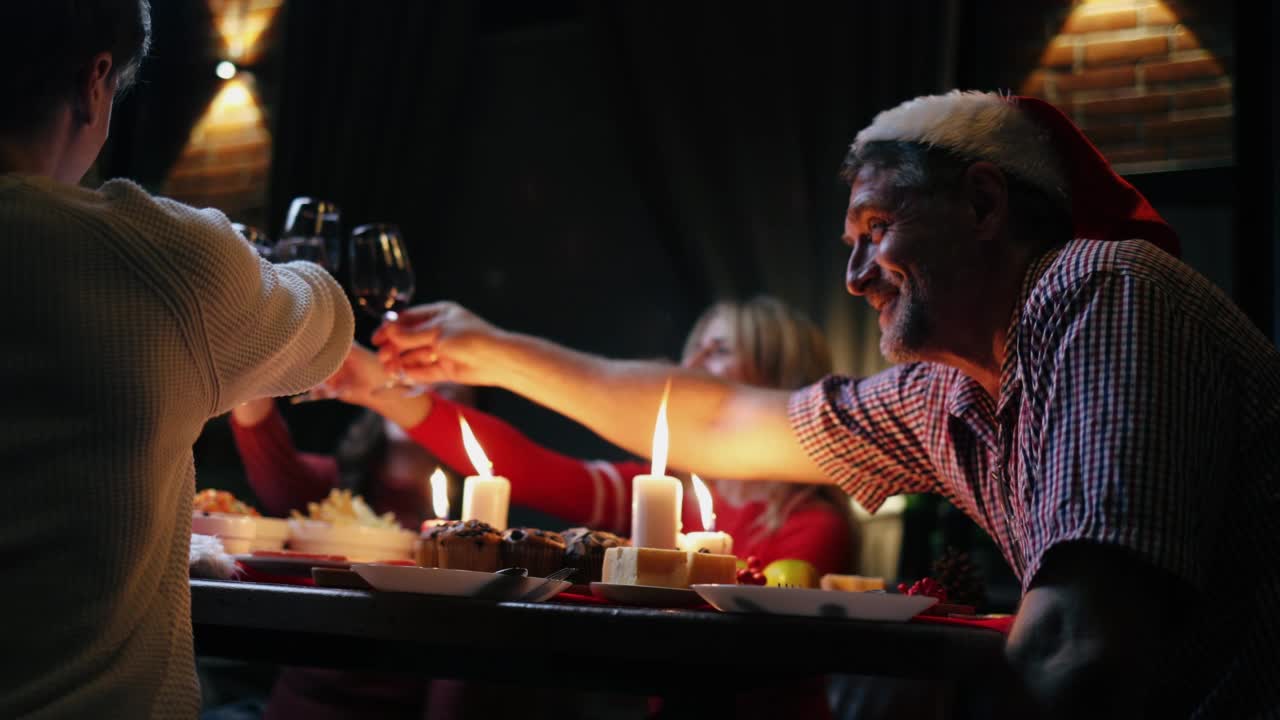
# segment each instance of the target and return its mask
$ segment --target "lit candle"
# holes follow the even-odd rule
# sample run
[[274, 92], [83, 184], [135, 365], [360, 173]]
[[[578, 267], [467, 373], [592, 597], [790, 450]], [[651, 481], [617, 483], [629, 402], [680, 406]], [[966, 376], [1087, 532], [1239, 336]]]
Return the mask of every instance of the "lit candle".
[[695, 473], [692, 477], [692, 482], [699, 506], [704, 531], [689, 533], [681, 536], [682, 541], [681, 548], [690, 552], [698, 552], [705, 550], [710, 553], [726, 555], [732, 554], [733, 540], [727, 533], [715, 531], [715, 515], [713, 511], [713, 502], [711, 494], [705, 483]]
[[469, 458], [475, 468], [477, 475], [467, 477], [464, 482], [462, 517], [463, 521], [475, 519], [486, 523], [499, 530], [505, 530], [507, 526], [510, 492], [510, 482], [502, 477], [492, 475], [491, 469], [492, 465], [463, 417], [459, 415], [464, 445]]
[[441, 469], [437, 468], [430, 477], [430, 487], [433, 511], [436, 517], [432, 519], [427, 519], [423, 523], [420, 530], [424, 532], [430, 528], [448, 523], [449, 506], [447, 480]]
[[654, 435], [651, 474], [635, 476], [633, 480], [632, 515], [632, 546], [662, 549], [677, 549], [681, 524], [683, 486], [679, 479], [665, 475], [668, 446], [668, 431], [666, 409], [670, 386], [668, 381], [660, 405]]

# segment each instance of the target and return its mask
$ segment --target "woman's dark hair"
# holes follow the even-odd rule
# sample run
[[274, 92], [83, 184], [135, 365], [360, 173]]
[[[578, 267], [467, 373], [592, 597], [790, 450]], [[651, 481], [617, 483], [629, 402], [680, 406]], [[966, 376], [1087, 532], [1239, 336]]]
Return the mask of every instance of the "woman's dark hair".
[[366, 410], [351, 424], [337, 446], [335, 456], [339, 469], [341, 487], [349, 489], [356, 494], [364, 494], [366, 500], [372, 503], [377, 484], [373, 475], [374, 469], [385, 461], [388, 441], [383, 418], [375, 412]]
[[34, 132], [49, 122], [62, 104], [73, 100], [90, 67], [91, 60], [99, 53], [109, 52], [113, 59], [112, 71], [119, 93], [131, 85], [150, 46], [151, 21], [149, 0], [3, 0], [0, 5], [0, 81], [0, 134], [20, 135]]

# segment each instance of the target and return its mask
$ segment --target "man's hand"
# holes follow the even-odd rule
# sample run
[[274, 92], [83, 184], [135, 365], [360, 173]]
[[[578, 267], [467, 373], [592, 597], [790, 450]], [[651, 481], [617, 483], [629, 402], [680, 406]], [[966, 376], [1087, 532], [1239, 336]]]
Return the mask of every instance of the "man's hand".
[[411, 308], [401, 313], [397, 322], [385, 324], [374, 333], [373, 342], [379, 348], [378, 356], [387, 371], [393, 374], [403, 372], [411, 382], [424, 383], [454, 382], [469, 385], [497, 385], [497, 366], [493, 361], [494, 349], [505, 333], [454, 302], [440, 302]]

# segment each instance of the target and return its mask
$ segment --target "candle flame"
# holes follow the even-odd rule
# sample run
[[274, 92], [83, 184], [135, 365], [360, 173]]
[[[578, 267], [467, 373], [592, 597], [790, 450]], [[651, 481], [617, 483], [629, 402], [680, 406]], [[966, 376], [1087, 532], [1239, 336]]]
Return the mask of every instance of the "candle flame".
[[660, 477], [665, 475], [667, 460], [669, 440], [669, 433], [667, 417], [667, 406], [671, 382], [668, 377], [663, 393], [656, 421], [654, 434], [651, 473], [654, 477]]
[[713, 503], [711, 494], [704, 481], [695, 474], [692, 474], [692, 483], [697, 499], [702, 521], [703, 529], [707, 531], [714, 531], [716, 515], [713, 511]]
[[437, 468], [430, 477], [430, 481], [433, 511], [436, 517], [440, 519], [447, 519], [449, 512], [449, 504], [447, 488], [447, 479], [441, 469]]
[[464, 445], [467, 454], [478, 475], [484, 478], [492, 478], [492, 464], [486, 456], [464, 417], [460, 413], [459, 417]]

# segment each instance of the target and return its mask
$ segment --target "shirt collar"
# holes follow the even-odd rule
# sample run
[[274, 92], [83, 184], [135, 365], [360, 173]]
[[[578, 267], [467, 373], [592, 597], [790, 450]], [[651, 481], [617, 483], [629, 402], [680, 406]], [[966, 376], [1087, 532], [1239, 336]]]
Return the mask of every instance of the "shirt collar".
[[1017, 354], [1018, 349], [1020, 320], [1026, 305], [1032, 292], [1062, 250], [1062, 246], [1059, 245], [1041, 255], [1032, 262], [1025, 273], [1019, 294], [1012, 310], [1007, 330], [1000, 379], [1000, 388], [996, 411], [997, 416], [1003, 413], [1006, 405], [1021, 390], [1021, 378], [1018, 372]]

